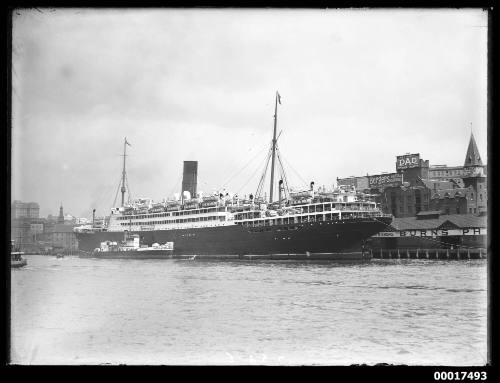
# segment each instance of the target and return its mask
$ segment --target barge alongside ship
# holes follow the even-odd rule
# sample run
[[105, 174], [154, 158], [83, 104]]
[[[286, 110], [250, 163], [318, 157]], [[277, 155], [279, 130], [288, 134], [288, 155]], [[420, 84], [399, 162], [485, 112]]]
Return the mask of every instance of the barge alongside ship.
[[[368, 259], [370, 254], [364, 251], [364, 243], [366, 239], [386, 228], [392, 220], [392, 215], [383, 214], [374, 201], [350, 187], [342, 187], [328, 191], [324, 188], [315, 189], [312, 181], [308, 190], [294, 192], [289, 189], [277, 145], [276, 130], [279, 93], [276, 94], [273, 140], [268, 154], [266, 166], [255, 196], [251, 195], [247, 198], [240, 198], [236, 195], [218, 192], [208, 196], [196, 192], [197, 162], [184, 161], [183, 192], [172, 200], [155, 203], [150, 199], [138, 199], [125, 203], [124, 199], [126, 174], [125, 169], [126, 148], [128, 143], [125, 138], [122, 183], [122, 205], [113, 209], [105, 226], [101, 228], [84, 226], [75, 228], [80, 250], [92, 251], [103, 241], [119, 241], [125, 233], [139, 236], [141, 243], [151, 246], [155, 243], [173, 242], [176, 246], [172, 256], [223, 256], [241, 259], [304, 259], [355, 260]], [[281, 167], [282, 176], [278, 185], [278, 201], [273, 200], [274, 169], [276, 157]], [[264, 175], [272, 159], [269, 199], [262, 195]], [[195, 164], [195, 171], [186, 173], [186, 167]]]
[[96, 248], [91, 252], [82, 253], [78, 256], [81, 258], [116, 259], [167, 259], [172, 257], [173, 249], [173, 242], [168, 242], [162, 245], [155, 243], [151, 247], [140, 244], [140, 236], [137, 234], [130, 234], [125, 232], [124, 240], [120, 242], [116, 241], [108, 241], [101, 242], [100, 247]]

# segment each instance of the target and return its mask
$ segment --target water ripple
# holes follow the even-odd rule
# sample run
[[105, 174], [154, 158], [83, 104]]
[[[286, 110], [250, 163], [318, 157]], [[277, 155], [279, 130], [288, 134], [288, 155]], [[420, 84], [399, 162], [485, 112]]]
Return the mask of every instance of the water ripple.
[[180, 262], [172, 259], [155, 262], [129, 262], [125, 260], [93, 260], [70, 257], [64, 262], [41, 256], [28, 256], [28, 266], [11, 273], [12, 311], [12, 359], [16, 363], [53, 364], [271, 364], [326, 365], [377, 364], [481, 365], [485, 364], [487, 324], [486, 316], [487, 300], [486, 261], [448, 262], [421, 260], [384, 260], [360, 264], [325, 262]]

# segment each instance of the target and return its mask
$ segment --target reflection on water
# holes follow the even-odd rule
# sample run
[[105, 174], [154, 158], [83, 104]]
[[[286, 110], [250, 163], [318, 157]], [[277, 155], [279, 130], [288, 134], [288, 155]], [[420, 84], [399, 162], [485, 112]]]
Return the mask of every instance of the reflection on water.
[[373, 260], [367, 263], [335, 262], [251, 261], [109, 260], [28, 256], [28, 267], [12, 270], [11, 362], [23, 364], [90, 364], [113, 363], [140, 364], [303, 364], [336, 365], [388, 363], [418, 365], [482, 365], [486, 363], [487, 292], [486, 261]]

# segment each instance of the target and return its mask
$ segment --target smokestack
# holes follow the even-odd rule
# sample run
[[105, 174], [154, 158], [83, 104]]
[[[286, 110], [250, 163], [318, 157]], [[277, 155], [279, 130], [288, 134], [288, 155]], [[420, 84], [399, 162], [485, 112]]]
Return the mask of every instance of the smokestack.
[[92, 224], [94, 226], [95, 217], [95, 213], [96, 209], [93, 209]]
[[196, 196], [197, 184], [197, 175], [198, 161], [184, 161], [183, 170], [183, 175], [181, 195], [183, 195], [184, 191], [188, 191], [191, 196]]

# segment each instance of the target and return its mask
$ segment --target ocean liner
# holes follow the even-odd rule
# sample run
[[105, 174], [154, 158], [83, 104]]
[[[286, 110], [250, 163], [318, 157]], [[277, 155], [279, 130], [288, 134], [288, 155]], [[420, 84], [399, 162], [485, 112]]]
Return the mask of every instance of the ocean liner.
[[[204, 196], [202, 192], [197, 192], [197, 161], [184, 161], [184, 170], [181, 193], [176, 193], [173, 199], [155, 202], [147, 197], [125, 201], [126, 167], [125, 161], [128, 142], [124, 139], [123, 169], [121, 182], [121, 206], [112, 208], [104, 224], [98, 227], [92, 224], [75, 228], [80, 250], [92, 251], [105, 241], [119, 241], [127, 233], [140, 236], [141, 242], [149, 246], [156, 243], [174, 242], [174, 255], [191, 255], [196, 256], [231, 255], [241, 257], [256, 255], [275, 255], [283, 258], [301, 255], [309, 259], [365, 259], [364, 243], [366, 239], [384, 229], [392, 220], [392, 215], [382, 213], [376, 203], [367, 196], [351, 187], [327, 188], [315, 188], [313, 181], [306, 190], [293, 191], [289, 188], [278, 148], [276, 135], [278, 103], [281, 104], [280, 94], [276, 91], [273, 137], [267, 157], [265, 168], [255, 193], [243, 199], [234, 194], [218, 192]], [[281, 177], [278, 182], [278, 199], [274, 201], [273, 196], [276, 161], [279, 167]], [[269, 163], [271, 161], [269, 196], [263, 194], [264, 182]]]

